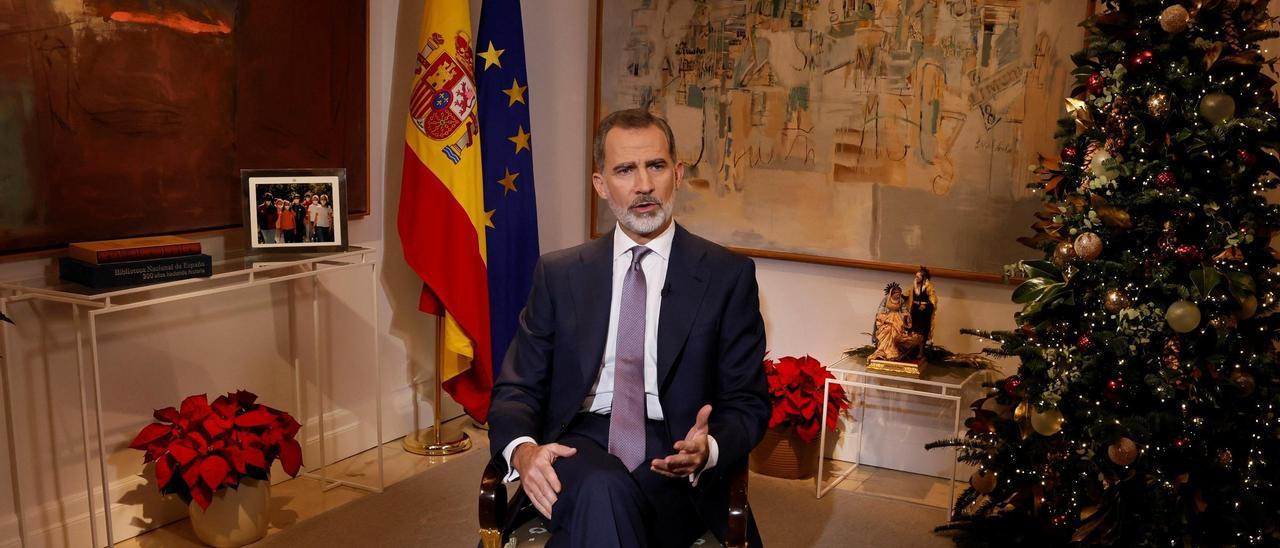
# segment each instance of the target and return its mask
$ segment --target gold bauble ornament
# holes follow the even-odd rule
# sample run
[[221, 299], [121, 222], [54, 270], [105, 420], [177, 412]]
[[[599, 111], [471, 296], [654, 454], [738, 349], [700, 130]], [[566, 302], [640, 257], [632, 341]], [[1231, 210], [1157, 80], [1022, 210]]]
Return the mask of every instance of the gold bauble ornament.
[[1156, 92], [1149, 97], [1146, 104], [1149, 113], [1154, 117], [1160, 119], [1164, 119], [1170, 114], [1172, 107], [1172, 101], [1170, 95], [1165, 92]]
[[1200, 324], [1201, 318], [1201, 312], [1196, 304], [1187, 300], [1180, 300], [1171, 304], [1166, 311], [1165, 318], [1170, 327], [1175, 331], [1179, 333], [1187, 333], [1195, 329]]
[[1104, 309], [1108, 312], [1114, 314], [1119, 313], [1120, 311], [1129, 307], [1131, 302], [1128, 296], [1123, 292], [1117, 289], [1113, 289], [1106, 292], [1104, 303]]
[[1175, 34], [1183, 32], [1189, 28], [1190, 18], [1190, 14], [1186, 8], [1180, 5], [1174, 5], [1165, 9], [1159, 17], [1159, 22], [1162, 29], [1166, 32]]
[[1206, 95], [1202, 98], [1199, 107], [1200, 114], [1208, 121], [1215, 124], [1222, 124], [1227, 122], [1233, 118], [1235, 114], [1236, 105], [1233, 97], [1223, 92], [1214, 92]]
[[1053, 256], [1053, 263], [1059, 267], [1063, 267], [1070, 263], [1076, 256], [1074, 249], [1073, 244], [1069, 242], [1060, 242], [1055, 248]]
[[1076, 237], [1073, 247], [1075, 255], [1087, 262], [1093, 261], [1101, 254], [1103, 247], [1102, 239], [1096, 234], [1091, 232], [1085, 232]]
[[1056, 408], [1049, 408], [1042, 411], [1037, 410], [1032, 406], [1030, 420], [1033, 429], [1038, 433], [1044, 436], [1051, 436], [1060, 432], [1064, 421], [1064, 417], [1060, 410]]
[[1230, 449], [1219, 449], [1217, 456], [1217, 464], [1223, 468], [1230, 468], [1233, 461], [1233, 455]]
[[995, 489], [998, 480], [997, 475], [994, 471], [989, 471], [980, 469], [973, 472], [969, 480], [970, 485], [978, 492], [985, 495], [991, 493]]
[[1243, 321], [1253, 317], [1257, 311], [1259, 303], [1258, 299], [1254, 295], [1249, 295], [1238, 301], [1240, 305], [1240, 309], [1236, 311], [1236, 317]]
[[1088, 169], [1090, 173], [1097, 177], [1104, 177], [1110, 179], [1114, 179], [1119, 175], [1119, 171], [1114, 167], [1114, 162], [1112, 162], [1112, 167], [1106, 167], [1103, 163], [1114, 158], [1105, 148], [1100, 147], [1092, 153]]
[[1114, 463], [1121, 466], [1127, 466], [1135, 462], [1139, 455], [1138, 447], [1134, 441], [1126, 437], [1122, 437], [1114, 443], [1109, 446], [1107, 452], [1109, 459]]

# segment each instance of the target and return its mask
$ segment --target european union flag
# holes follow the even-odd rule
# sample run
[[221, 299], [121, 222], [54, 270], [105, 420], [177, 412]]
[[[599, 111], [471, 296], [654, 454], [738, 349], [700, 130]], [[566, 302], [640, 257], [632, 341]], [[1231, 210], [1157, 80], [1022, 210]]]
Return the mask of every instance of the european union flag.
[[519, 0], [484, 0], [475, 48], [477, 53], [475, 66], [484, 182], [484, 201], [487, 218], [487, 261], [494, 374], [495, 378], [517, 327], [518, 317], [531, 289], [533, 268], [539, 256], [538, 234], [533, 172], [527, 78], [520, 6]]

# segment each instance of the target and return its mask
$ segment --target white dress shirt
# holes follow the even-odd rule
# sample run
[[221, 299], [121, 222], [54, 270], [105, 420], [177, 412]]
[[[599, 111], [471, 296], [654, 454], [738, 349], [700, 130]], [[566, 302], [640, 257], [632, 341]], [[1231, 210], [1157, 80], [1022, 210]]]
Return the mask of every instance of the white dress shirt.
[[[664, 417], [658, 396], [657, 377], [657, 333], [663, 293], [674, 233], [675, 224], [671, 223], [666, 230], [643, 246], [652, 250], [641, 259], [641, 267], [644, 272], [646, 281], [646, 299], [644, 349], [644, 386], [647, 419], [663, 421]], [[582, 410], [606, 415], [611, 411], [617, 343], [617, 333], [624, 280], [632, 260], [632, 248], [638, 245], [620, 227], [614, 230], [613, 255], [613, 271], [609, 326], [600, 371], [596, 381], [583, 404]]]
[[[647, 418], [662, 421], [664, 417], [658, 394], [657, 367], [657, 342], [658, 324], [675, 229], [674, 221], [662, 233], [643, 245], [651, 250], [640, 260], [646, 281], [646, 304], [644, 354], [644, 379]], [[631, 249], [639, 244], [634, 241], [619, 226], [614, 229], [613, 246], [613, 268], [610, 316], [605, 349], [596, 381], [584, 401], [581, 411], [608, 415], [611, 410], [613, 392], [618, 324], [623, 283], [633, 255]], [[504, 481], [509, 482], [519, 477], [511, 463], [511, 456], [517, 446], [526, 442], [537, 442], [526, 436], [514, 440], [503, 450], [509, 471]], [[713, 467], [718, 458], [718, 447], [713, 437], [708, 436], [709, 456], [703, 471]], [[695, 484], [700, 472], [689, 477]]]

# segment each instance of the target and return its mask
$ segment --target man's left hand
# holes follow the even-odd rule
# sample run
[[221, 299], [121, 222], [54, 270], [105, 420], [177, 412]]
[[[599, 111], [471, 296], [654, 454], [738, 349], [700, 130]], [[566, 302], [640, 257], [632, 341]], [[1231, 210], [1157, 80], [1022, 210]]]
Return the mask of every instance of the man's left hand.
[[704, 405], [699, 411], [695, 424], [689, 431], [683, 440], [677, 441], [673, 447], [679, 452], [661, 459], [655, 459], [651, 461], [651, 470], [661, 475], [673, 478], [685, 477], [695, 473], [702, 469], [709, 457], [708, 435], [709, 429], [708, 422], [712, 409], [712, 405]]

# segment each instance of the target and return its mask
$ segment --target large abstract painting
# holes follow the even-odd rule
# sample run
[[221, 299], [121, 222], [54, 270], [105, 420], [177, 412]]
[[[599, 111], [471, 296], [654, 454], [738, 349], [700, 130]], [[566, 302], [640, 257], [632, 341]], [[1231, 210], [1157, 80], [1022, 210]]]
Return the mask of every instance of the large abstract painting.
[[[727, 245], [761, 255], [904, 271], [922, 263], [945, 275], [994, 279], [1004, 264], [1038, 253], [1014, 241], [1027, 233], [1040, 199], [1025, 187], [1038, 156], [1057, 157], [1053, 133], [1072, 82], [1070, 55], [1082, 46], [1086, 2], [1082, 0], [613, 0], [600, 2], [597, 114], [638, 106], [664, 115], [672, 124], [688, 184], [677, 198], [676, 219], [695, 232]], [[607, 207], [597, 199], [593, 205], [593, 230], [601, 234], [615, 223]]]
[[68, 242], [229, 227], [241, 224], [240, 168], [348, 168], [351, 213], [367, 212], [367, 0], [285, 0], [270, 2], [243, 0], [12, 0], [0, 2], [0, 254], [57, 247]]

